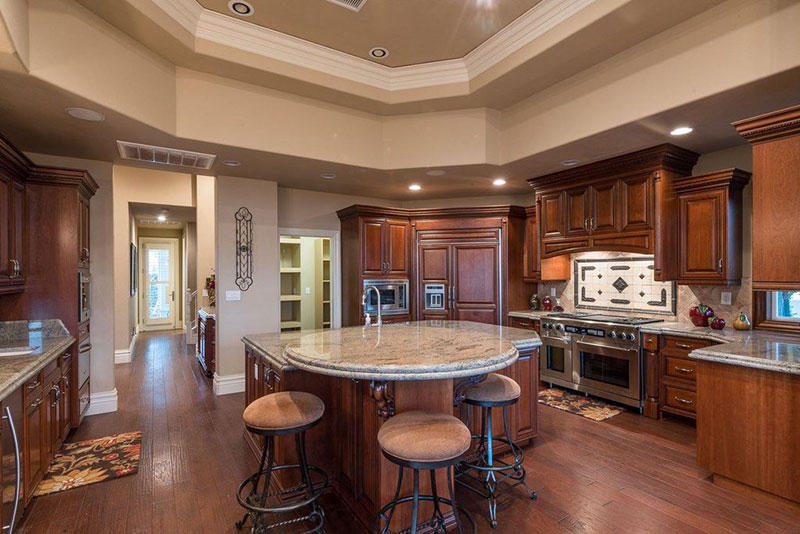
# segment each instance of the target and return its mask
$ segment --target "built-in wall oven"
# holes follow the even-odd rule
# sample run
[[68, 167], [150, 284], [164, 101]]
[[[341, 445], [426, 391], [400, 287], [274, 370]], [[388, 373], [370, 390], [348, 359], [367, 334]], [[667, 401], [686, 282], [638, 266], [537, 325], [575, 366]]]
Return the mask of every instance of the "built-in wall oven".
[[[363, 290], [370, 286], [376, 286], [380, 295], [381, 315], [399, 315], [409, 313], [408, 300], [408, 291], [409, 283], [408, 279], [382, 280], [374, 279], [372, 280], [363, 280]], [[371, 315], [377, 315], [378, 297], [374, 291], [366, 293], [365, 312]]]

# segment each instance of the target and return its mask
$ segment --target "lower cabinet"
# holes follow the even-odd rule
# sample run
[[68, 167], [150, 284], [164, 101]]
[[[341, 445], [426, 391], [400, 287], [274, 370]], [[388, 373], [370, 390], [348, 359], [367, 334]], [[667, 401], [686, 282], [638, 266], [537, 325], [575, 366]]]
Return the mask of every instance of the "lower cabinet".
[[198, 328], [197, 357], [200, 364], [207, 376], [213, 376], [215, 369], [215, 319], [202, 313], [198, 313]]

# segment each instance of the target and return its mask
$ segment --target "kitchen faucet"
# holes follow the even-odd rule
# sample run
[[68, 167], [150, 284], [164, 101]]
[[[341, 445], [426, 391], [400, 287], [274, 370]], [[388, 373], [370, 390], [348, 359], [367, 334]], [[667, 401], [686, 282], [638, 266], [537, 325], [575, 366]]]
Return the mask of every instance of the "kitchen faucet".
[[[369, 285], [364, 289], [364, 293], [362, 295], [362, 306], [364, 310], [365, 322], [365, 326], [380, 326], [382, 325], [381, 310], [381, 301], [380, 292], [375, 285]], [[377, 298], [377, 322], [373, 325], [371, 318], [367, 309], [367, 297], [370, 291], [370, 290], [374, 290], [376, 294]]]

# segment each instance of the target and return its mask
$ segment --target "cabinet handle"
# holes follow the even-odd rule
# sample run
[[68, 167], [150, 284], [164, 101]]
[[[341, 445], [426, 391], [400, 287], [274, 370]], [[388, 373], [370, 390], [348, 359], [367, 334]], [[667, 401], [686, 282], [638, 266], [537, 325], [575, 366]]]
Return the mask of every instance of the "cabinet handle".
[[718, 263], [718, 272], [721, 274], [723, 271], [723, 259], [721, 258], [719, 258]]
[[37, 407], [42, 404], [43, 399], [44, 398], [40, 397], [30, 405], [30, 408], [33, 409]]
[[682, 397], [674, 396], [674, 398], [675, 400], [684, 404], [693, 404], [693, 401], [681, 398]]
[[87, 262], [89, 261], [89, 250], [87, 247], [83, 247], [82, 250], [82, 261]]
[[38, 379], [36, 382], [27, 386], [28, 390], [32, 390], [34, 389], [40, 385], [40, 381]]
[[684, 344], [680, 343], [678, 343], [677, 342], [676, 347], [683, 349], [689, 350], [693, 348], [691, 345]]
[[584, 230], [588, 231], [588, 223], [589, 219], [587, 218], [585, 219], [584, 220], [584, 224], [583, 226]]
[[590, 220], [590, 228], [592, 231], [596, 230], [596, 218], [594, 217], [593, 216]]
[[685, 373], [693, 373], [694, 371], [694, 369], [682, 367], [674, 366], [674, 369], [677, 371]]
[[61, 396], [61, 392], [60, 388], [56, 385], [52, 385], [54, 386], [50, 390], [55, 392], [55, 398], [53, 402], [51, 404], [52, 408], [57, 406]]
[[5, 415], [2, 417], [8, 421], [14, 445], [15, 461], [15, 466], [16, 470], [15, 477], [15, 485], [14, 504], [10, 522], [7, 526], [3, 526], [1, 530], [7, 530], [9, 534], [13, 534], [20, 500], [22, 472], [21, 465], [21, 457], [18, 437], [11, 412], [9, 407], [5, 407]]

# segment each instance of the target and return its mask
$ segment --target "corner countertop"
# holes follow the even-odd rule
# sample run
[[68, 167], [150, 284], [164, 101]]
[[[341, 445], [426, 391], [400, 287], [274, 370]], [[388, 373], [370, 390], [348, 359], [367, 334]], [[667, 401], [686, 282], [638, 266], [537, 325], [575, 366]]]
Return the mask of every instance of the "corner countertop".
[[523, 318], [538, 320], [549, 315], [555, 312], [550, 311], [535, 310], [514, 310], [516, 311], [511, 311], [507, 314], [512, 317]]
[[709, 340], [718, 344], [692, 351], [688, 357], [695, 359], [785, 373], [800, 375], [800, 336], [753, 330], [741, 331], [726, 327], [722, 331], [676, 322], [663, 322], [644, 325], [640, 328], [641, 332], [685, 337]]
[[0, 400], [6, 397], [54, 360], [74, 343], [75, 339], [70, 335], [60, 320], [44, 320], [40, 321], [20, 321], [0, 322], [0, 349], [9, 349], [28, 346], [35, 347], [34, 351], [29, 354], [21, 356], [0, 356]]
[[215, 307], [203, 307], [198, 310], [198, 314], [204, 319], [209, 319], [207, 318], [216, 319]]
[[300, 369], [327, 375], [358, 379], [383, 380], [413, 380], [453, 378], [478, 375], [502, 369], [516, 361], [519, 350], [529, 350], [542, 345], [536, 332], [522, 329], [462, 321], [423, 321], [384, 325], [380, 327], [352, 327], [287, 333], [257, 334], [245, 336], [242, 341], [283, 369]]

